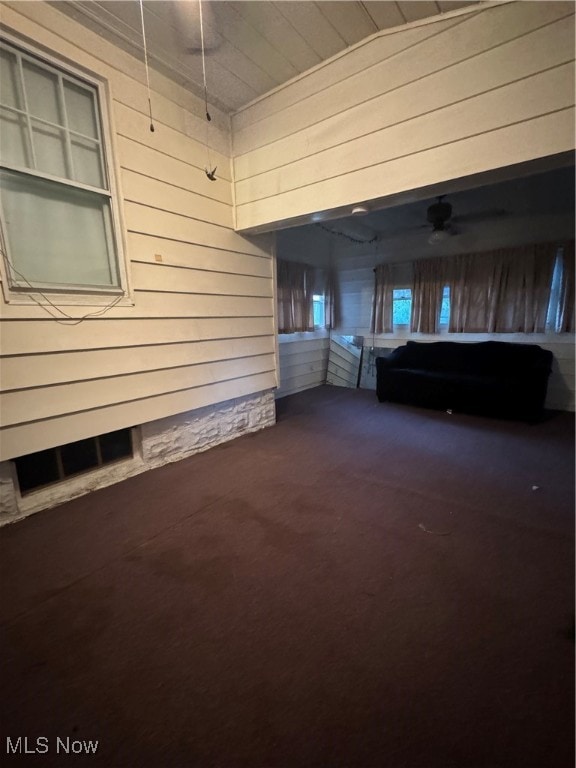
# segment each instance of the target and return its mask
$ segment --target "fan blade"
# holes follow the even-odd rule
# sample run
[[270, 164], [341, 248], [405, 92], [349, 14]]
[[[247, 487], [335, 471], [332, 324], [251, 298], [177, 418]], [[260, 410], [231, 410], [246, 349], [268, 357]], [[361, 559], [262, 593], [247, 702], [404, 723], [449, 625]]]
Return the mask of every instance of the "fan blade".
[[466, 214], [453, 216], [450, 221], [456, 223], [463, 223], [480, 221], [503, 217], [508, 214], [507, 210], [500, 208], [493, 209], [489, 209], [482, 211], [473, 212]]

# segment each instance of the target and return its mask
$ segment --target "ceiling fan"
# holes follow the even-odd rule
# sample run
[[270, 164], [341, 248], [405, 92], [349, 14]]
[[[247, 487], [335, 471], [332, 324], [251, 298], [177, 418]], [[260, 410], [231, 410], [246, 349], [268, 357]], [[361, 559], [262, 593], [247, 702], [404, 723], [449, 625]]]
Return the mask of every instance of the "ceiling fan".
[[325, 221], [318, 224], [321, 228], [360, 244], [366, 244], [396, 238], [403, 235], [409, 235], [423, 229], [429, 230], [428, 243], [432, 245], [438, 244], [461, 233], [460, 225], [473, 222], [486, 221], [501, 217], [507, 214], [506, 210], [502, 208], [487, 209], [454, 216], [452, 204], [444, 200], [447, 195], [439, 195], [435, 202], [429, 205], [426, 210], [426, 224], [413, 224], [406, 227], [396, 228], [391, 231], [379, 229], [377, 221], [372, 220], [370, 223], [360, 222], [357, 215], [368, 213], [368, 209], [364, 206], [359, 206], [353, 210], [353, 216], [333, 221]]
[[419, 226], [429, 228], [430, 223], [432, 227], [428, 240], [429, 244], [435, 244], [444, 241], [450, 237], [460, 233], [460, 229], [455, 226], [464, 223], [488, 220], [500, 217], [507, 214], [507, 210], [500, 208], [488, 209], [458, 216], [452, 216], [453, 207], [450, 203], [444, 201], [445, 195], [440, 195], [435, 203], [427, 207], [426, 216], [428, 224]]
[[427, 242], [434, 244], [443, 241], [451, 234], [456, 234], [451, 231], [450, 222], [452, 215], [452, 204], [443, 201], [445, 195], [441, 195], [437, 198], [437, 202], [429, 206], [426, 214], [427, 220], [432, 226], [432, 231]]

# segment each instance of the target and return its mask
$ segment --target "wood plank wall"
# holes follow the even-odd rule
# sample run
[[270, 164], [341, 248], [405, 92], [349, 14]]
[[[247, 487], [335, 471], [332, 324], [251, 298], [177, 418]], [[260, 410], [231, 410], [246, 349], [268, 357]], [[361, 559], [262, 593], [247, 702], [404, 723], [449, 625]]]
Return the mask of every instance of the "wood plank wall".
[[[39, 306], [2, 304], [2, 408], [1, 457], [5, 459], [269, 389], [276, 385], [273, 291], [272, 237], [248, 238], [234, 232], [228, 118], [212, 109], [211, 137], [213, 162], [218, 166], [218, 183], [206, 180], [205, 125], [202, 102], [179, 86], [152, 71], [152, 99], [156, 130], [149, 132], [144, 65], [44, 2], [1, 4], [1, 22], [8, 29], [108, 80], [112, 128], [120, 186], [126, 256], [135, 306], [116, 306], [105, 314], [73, 326], [56, 323]], [[69, 313], [79, 317], [95, 307], [65, 307]]]
[[514, 2], [492, 4], [395, 30], [378, 33], [240, 110], [232, 118], [237, 229], [252, 232], [278, 221], [304, 220], [315, 211], [336, 209], [362, 201], [395, 195], [426, 186], [574, 150], [574, 3], [555, 2]]
[[279, 351], [280, 385], [276, 394], [276, 399], [281, 397], [325, 384], [326, 380], [329, 345], [329, 339], [327, 331], [310, 333], [279, 335]]
[[[276, 398], [326, 384], [328, 354], [329, 334], [327, 330], [317, 330], [313, 332], [284, 334], [278, 334], [279, 387], [276, 393]], [[278, 259], [308, 264], [317, 268], [317, 281], [316, 290], [321, 294], [326, 272], [330, 264], [331, 244], [321, 229], [314, 227], [307, 227], [304, 231], [296, 229], [279, 230], [276, 237], [276, 254]]]
[[330, 345], [326, 383], [336, 386], [352, 388], [356, 388], [358, 383], [361, 353], [361, 349], [351, 344], [339, 336], [334, 334], [330, 340]]

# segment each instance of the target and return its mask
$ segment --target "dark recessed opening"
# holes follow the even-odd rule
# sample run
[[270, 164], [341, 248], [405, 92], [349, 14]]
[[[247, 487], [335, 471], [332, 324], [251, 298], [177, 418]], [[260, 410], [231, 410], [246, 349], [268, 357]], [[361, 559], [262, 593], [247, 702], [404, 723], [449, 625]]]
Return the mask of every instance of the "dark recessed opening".
[[132, 443], [130, 430], [119, 430], [105, 435], [101, 435], [99, 439], [102, 459], [103, 463], [111, 462], [132, 455]]
[[96, 444], [96, 437], [84, 440], [65, 445], [60, 448], [64, 476], [72, 475], [98, 466], [98, 458]]
[[131, 429], [124, 429], [20, 457], [14, 460], [21, 494], [25, 494], [35, 489], [119, 460], [133, 456]]
[[20, 489], [22, 493], [43, 485], [51, 483], [60, 479], [60, 475], [57, 461], [57, 457], [54, 449], [50, 449], [15, 459]]

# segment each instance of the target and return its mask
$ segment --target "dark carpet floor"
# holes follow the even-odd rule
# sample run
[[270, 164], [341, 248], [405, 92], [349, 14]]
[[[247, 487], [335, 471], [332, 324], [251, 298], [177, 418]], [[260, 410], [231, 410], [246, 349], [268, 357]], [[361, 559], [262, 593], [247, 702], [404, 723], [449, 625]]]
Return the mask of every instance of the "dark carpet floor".
[[[0, 533], [1, 602], [0, 619], [0, 762], [5, 765], [129, 768], [573, 768], [574, 759], [574, 418], [558, 413], [536, 426], [378, 403], [373, 392], [324, 387], [280, 400], [277, 426], [129, 480], [2, 529]], [[19, 735], [43, 753], [7, 755]], [[65, 753], [97, 739], [96, 755]]]

